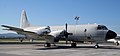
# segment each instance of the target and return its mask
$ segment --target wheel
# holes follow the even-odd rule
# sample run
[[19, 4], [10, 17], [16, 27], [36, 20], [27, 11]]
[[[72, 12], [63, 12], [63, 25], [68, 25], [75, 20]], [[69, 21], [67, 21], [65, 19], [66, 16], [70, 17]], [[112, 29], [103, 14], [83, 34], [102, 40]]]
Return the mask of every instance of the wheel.
[[33, 39], [30, 39], [30, 42], [33, 42]]
[[44, 47], [50, 47], [52, 45], [50, 43], [46, 43], [45, 42]]
[[115, 43], [117, 47], [119, 44], [118, 42]]
[[80, 43], [84, 43], [84, 41], [80, 41]]
[[20, 40], [20, 42], [23, 42], [23, 40]]
[[95, 46], [96, 49], [100, 47], [99, 46], [97, 43]]
[[76, 43], [71, 43], [71, 47], [76, 47]]

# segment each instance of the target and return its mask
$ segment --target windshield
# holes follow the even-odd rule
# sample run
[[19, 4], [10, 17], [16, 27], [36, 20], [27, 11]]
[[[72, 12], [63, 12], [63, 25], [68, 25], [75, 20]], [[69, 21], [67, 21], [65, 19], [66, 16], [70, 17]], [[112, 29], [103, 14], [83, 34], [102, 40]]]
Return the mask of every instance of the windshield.
[[97, 30], [108, 30], [108, 28], [106, 26], [102, 25], [98, 25]]

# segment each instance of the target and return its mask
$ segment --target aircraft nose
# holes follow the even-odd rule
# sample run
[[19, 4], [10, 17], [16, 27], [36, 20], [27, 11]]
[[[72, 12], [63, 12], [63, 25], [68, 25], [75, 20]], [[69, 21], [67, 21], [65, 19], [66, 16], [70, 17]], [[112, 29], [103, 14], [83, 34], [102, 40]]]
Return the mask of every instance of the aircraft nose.
[[106, 40], [115, 38], [117, 35], [114, 31], [110, 30], [109, 30], [106, 35], [106, 39], [105, 37]]

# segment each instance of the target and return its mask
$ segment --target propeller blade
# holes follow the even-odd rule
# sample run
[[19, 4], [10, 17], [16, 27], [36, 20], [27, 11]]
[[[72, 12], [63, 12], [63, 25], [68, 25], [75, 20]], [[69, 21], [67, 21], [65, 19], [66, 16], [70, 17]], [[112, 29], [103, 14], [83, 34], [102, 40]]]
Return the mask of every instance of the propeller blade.
[[67, 26], [67, 22], [65, 25], [66, 30], [65, 28], [65, 33], [66, 45], [68, 42], [68, 37]]
[[66, 22], [65, 27], [66, 29], [65, 29], [67, 33], [67, 23]]
[[66, 44], [68, 44], [68, 38], [66, 38]]

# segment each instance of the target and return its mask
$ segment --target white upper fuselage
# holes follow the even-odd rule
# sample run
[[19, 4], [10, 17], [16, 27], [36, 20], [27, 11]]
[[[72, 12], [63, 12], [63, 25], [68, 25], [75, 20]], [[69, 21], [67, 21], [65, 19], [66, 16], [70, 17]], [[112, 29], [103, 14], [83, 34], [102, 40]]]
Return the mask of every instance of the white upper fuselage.
[[[101, 25], [101, 26], [104, 26], [103, 28], [100, 29], [97, 29], [98, 28], [98, 24], [86, 24], [86, 25], [68, 25], [68, 33], [72, 33], [73, 35], [69, 35], [68, 40], [70, 40], [70, 41], [104, 41], [105, 40], [106, 34], [107, 34], [108, 30], [107, 28], [104, 28], [105, 26], [104, 25]], [[59, 31], [59, 30], [65, 30], [65, 26], [50, 26], [50, 29], [52, 33], [52, 31]], [[25, 28], [27, 31], [28, 29], [31, 30], [32, 32], [36, 32], [34, 31], [35, 29], [38, 29], [42, 27], [37, 27], [36, 25], [35, 27], [27, 27], [27, 28]], [[38, 33], [38, 31], [36, 31]], [[34, 29], [34, 30], [33, 29]], [[40, 38], [41, 38], [41, 37]]]
[[[101, 41], [105, 39], [106, 33], [109, 31], [107, 30], [97, 30], [98, 25], [96, 24], [88, 24], [84, 25], [68, 25], [68, 33], [73, 33], [73, 35], [69, 35], [68, 40], [75, 41]], [[65, 29], [65, 26], [51, 26], [51, 31], [55, 31]], [[102, 31], [102, 32], [101, 33], [101, 31]]]

